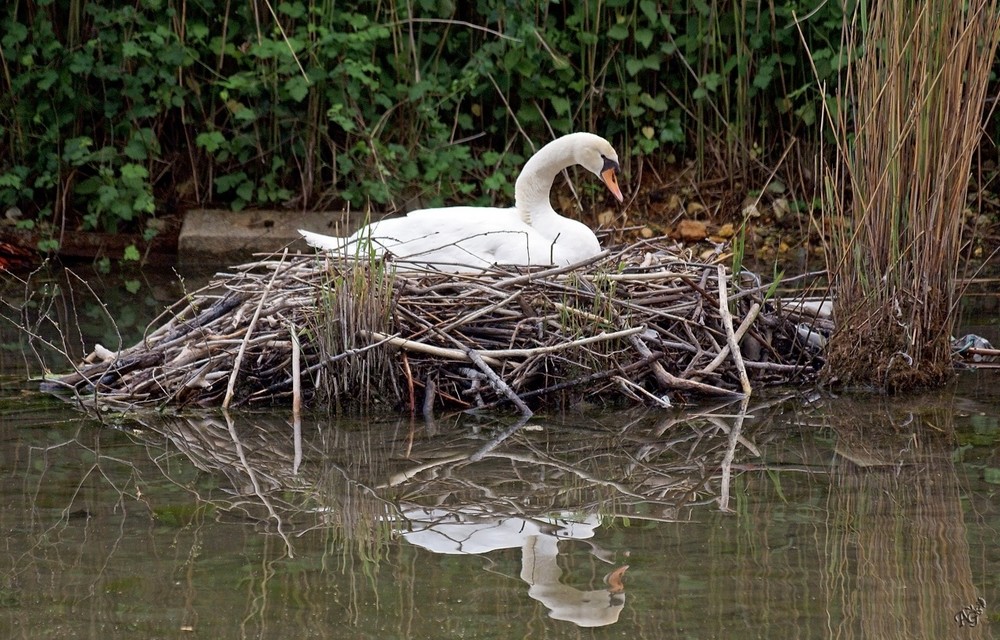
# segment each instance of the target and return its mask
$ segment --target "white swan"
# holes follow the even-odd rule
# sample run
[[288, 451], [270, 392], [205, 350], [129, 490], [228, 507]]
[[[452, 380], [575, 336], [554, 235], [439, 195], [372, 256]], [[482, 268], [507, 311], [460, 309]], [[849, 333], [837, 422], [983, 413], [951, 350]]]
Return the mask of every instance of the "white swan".
[[372, 223], [346, 238], [323, 235], [303, 230], [299, 231], [310, 245], [323, 250], [353, 254], [371, 250], [378, 254], [387, 252], [404, 263], [414, 265], [432, 264], [437, 268], [450, 271], [478, 270], [496, 264], [568, 265], [598, 254], [602, 249], [592, 230], [582, 223], [559, 215], [550, 204], [549, 195], [556, 174], [578, 163], [599, 177], [620, 203], [623, 199], [616, 176], [620, 168], [617, 153], [605, 139], [591, 133], [573, 133], [556, 139], [543, 147], [527, 161], [515, 183], [515, 206], [509, 208], [459, 206], [412, 211], [405, 216]]

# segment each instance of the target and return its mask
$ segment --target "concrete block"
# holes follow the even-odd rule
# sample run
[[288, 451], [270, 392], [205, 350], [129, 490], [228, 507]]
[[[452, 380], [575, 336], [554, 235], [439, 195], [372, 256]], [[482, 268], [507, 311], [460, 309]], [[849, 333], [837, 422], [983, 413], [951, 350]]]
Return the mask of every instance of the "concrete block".
[[231, 211], [227, 210], [194, 209], [186, 212], [178, 239], [178, 263], [183, 267], [215, 267], [231, 265], [252, 260], [255, 254], [279, 253], [287, 246], [293, 251], [312, 252], [296, 231], [301, 228], [329, 235], [348, 235], [360, 227], [365, 218], [364, 214], [356, 212], [297, 212], [266, 210]]

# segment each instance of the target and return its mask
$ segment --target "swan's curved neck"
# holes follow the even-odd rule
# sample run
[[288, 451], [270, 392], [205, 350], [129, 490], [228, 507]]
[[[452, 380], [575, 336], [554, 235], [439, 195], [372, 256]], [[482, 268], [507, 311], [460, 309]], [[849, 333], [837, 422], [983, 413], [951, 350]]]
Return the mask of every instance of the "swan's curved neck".
[[574, 152], [574, 141], [571, 136], [564, 136], [549, 143], [532, 156], [525, 164], [515, 183], [515, 206], [525, 223], [530, 225], [538, 220], [532, 220], [533, 215], [544, 214], [552, 211], [549, 198], [553, 183], [558, 173], [575, 163]]

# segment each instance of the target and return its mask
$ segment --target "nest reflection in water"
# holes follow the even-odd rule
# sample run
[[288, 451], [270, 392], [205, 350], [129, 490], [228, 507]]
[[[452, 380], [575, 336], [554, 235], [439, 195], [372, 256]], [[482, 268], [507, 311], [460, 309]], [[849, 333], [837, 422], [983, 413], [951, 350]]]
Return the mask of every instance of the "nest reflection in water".
[[86, 405], [122, 408], [195, 405], [231, 407], [293, 399], [322, 406], [368, 410], [379, 407], [431, 414], [436, 408], [469, 409], [511, 402], [526, 414], [528, 405], [562, 406], [585, 396], [591, 400], [666, 405], [675, 397], [748, 395], [752, 387], [811, 377], [819, 365], [815, 351], [801, 342], [802, 317], [768, 300], [769, 286], [744, 271], [734, 278], [724, 266], [682, 260], [665, 245], [645, 241], [571, 268], [496, 270], [475, 274], [438, 273], [432, 270], [395, 272], [391, 263], [311, 257], [276, 257], [242, 266], [174, 305], [154, 324], [140, 344], [120, 350], [97, 348], [73, 373], [46, 381], [44, 388], [73, 394]]
[[281, 424], [223, 413], [197, 417], [162, 416], [142, 418], [130, 432], [156, 454], [152, 456], [167, 477], [185, 466], [172, 463], [172, 457], [180, 454], [205, 471], [225, 480], [219, 491], [199, 496], [224, 512], [260, 523], [262, 528], [285, 537], [316, 528], [330, 529], [366, 548], [385, 541], [385, 532], [407, 530], [406, 512], [426, 507], [453, 512], [510, 516], [538, 520], [565, 513], [673, 521], [688, 517], [690, 508], [711, 503], [727, 507], [731, 470], [759, 456], [756, 446], [741, 434], [745, 414], [737, 403], [720, 409], [656, 417], [640, 412], [578, 420], [587, 426], [562, 426], [554, 422], [478, 420], [464, 416], [462, 424], [400, 421], [379, 424], [334, 426]]
[[[455, 421], [309, 424], [271, 422], [248, 414], [218, 413], [196, 417], [144, 415], [128, 432], [147, 447], [163, 474], [197, 495], [199, 504], [211, 505], [218, 518], [255, 522], [262, 531], [283, 540], [290, 557], [301, 539], [314, 540], [318, 533], [345, 564], [362, 561], [364, 575], [373, 575], [396, 547], [395, 536], [435, 554], [488, 554], [499, 550], [520, 551], [519, 577], [528, 595], [546, 608], [550, 617], [588, 628], [614, 624], [625, 607], [628, 550], [616, 549], [598, 529], [617, 520], [673, 522], [689, 518], [698, 506], [727, 509], [732, 472], [760, 456], [753, 442], [741, 434], [746, 412], [745, 401], [687, 414], [642, 411], [574, 417], [569, 423], [456, 416]], [[606, 576], [584, 586], [564, 575], [564, 554], [585, 550]], [[189, 466], [179, 455], [223, 482], [210, 487], [185, 482]]]

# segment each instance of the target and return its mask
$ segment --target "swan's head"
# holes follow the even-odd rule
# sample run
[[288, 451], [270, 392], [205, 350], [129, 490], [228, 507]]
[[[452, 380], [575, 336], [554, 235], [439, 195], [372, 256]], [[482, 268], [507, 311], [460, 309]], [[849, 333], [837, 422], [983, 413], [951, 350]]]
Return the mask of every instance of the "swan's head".
[[623, 202], [623, 196], [617, 181], [617, 174], [620, 170], [618, 155], [609, 142], [599, 136], [591, 134], [576, 134], [581, 136], [575, 150], [575, 161], [599, 177], [619, 202]]

